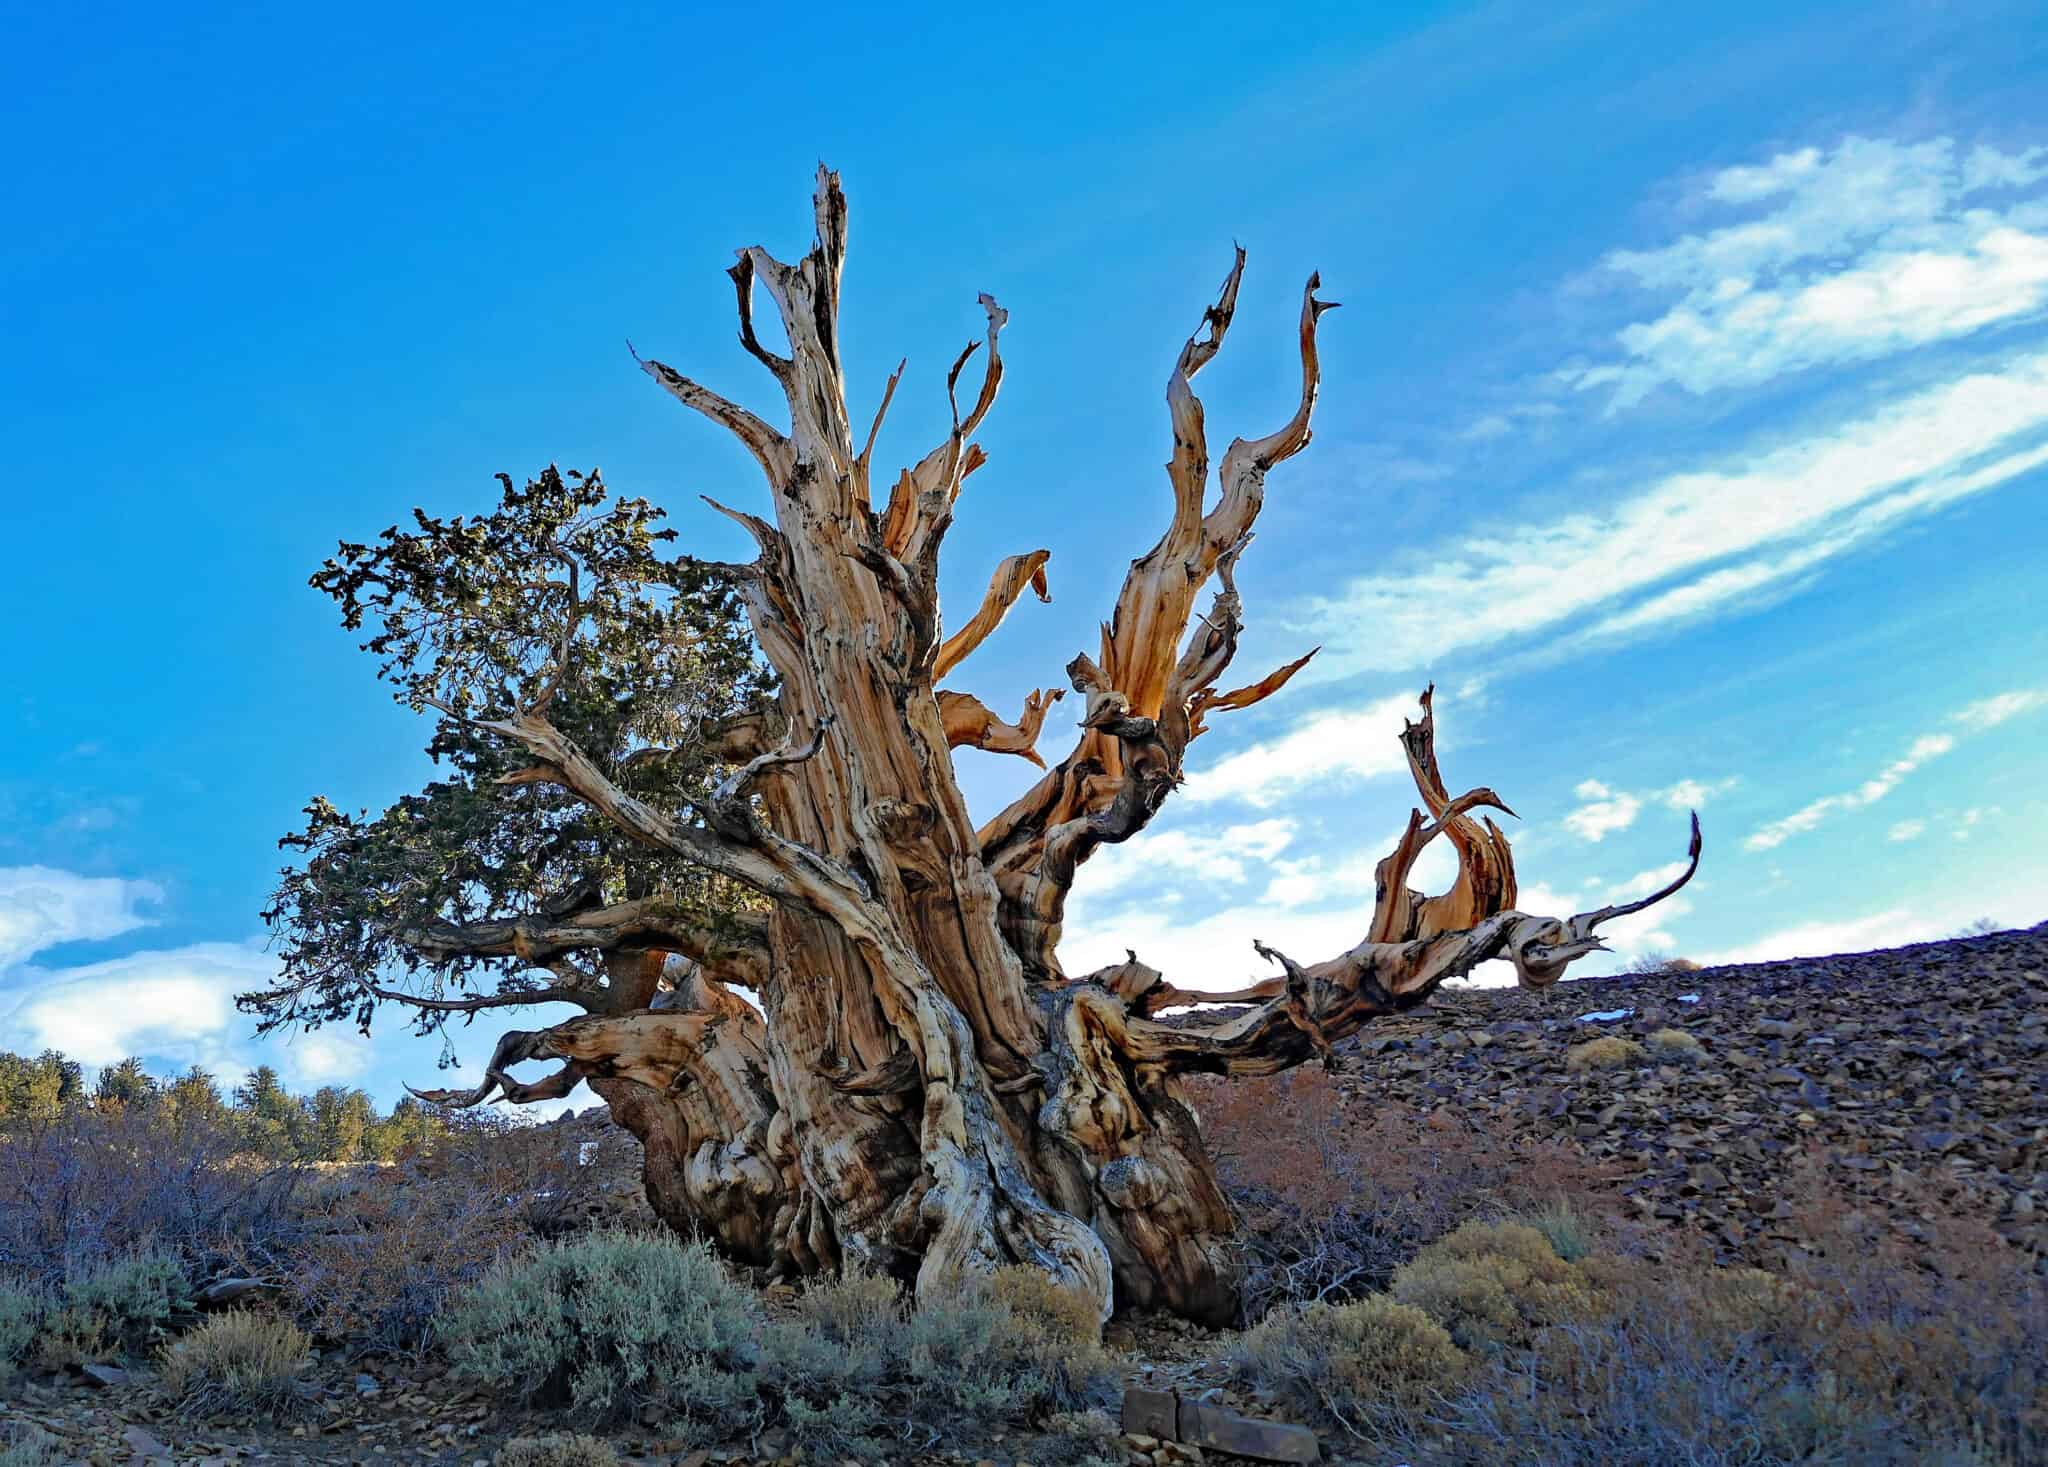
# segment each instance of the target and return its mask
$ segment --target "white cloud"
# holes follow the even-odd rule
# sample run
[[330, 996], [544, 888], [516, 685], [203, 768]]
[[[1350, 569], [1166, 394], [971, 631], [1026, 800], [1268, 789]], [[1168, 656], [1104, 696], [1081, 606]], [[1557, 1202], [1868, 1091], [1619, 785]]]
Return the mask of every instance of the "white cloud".
[[[28, 1053], [55, 1047], [88, 1067], [108, 1065], [130, 1055], [140, 1055], [160, 1074], [202, 1064], [231, 1085], [247, 1073], [253, 1054], [246, 1042], [253, 1023], [233, 1006], [236, 994], [265, 986], [277, 973], [277, 960], [254, 944], [208, 942], [56, 969], [18, 968], [0, 991], [0, 1048]], [[353, 1079], [368, 1070], [375, 1058], [371, 1045], [352, 1032], [330, 1028], [280, 1039], [264, 1047], [260, 1058], [275, 1063], [296, 1086], [314, 1086]]]
[[1654, 797], [1670, 809], [1677, 811], [1692, 811], [1705, 807], [1711, 799], [1735, 787], [1738, 778], [1731, 776], [1711, 784], [1692, 779], [1684, 779], [1665, 789], [1655, 792]]
[[1920, 837], [1926, 831], [1926, 821], [1919, 819], [1909, 819], [1895, 823], [1888, 832], [1887, 839], [1895, 843], [1910, 842]]
[[1563, 824], [1582, 839], [1597, 843], [1610, 833], [1625, 829], [1633, 824], [1642, 807], [1642, 801], [1627, 792], [1615, 793], [1597, 780], [1586, 780], [1576, 787], [1575, 794], [1584, 802], [1564, 817]]
[[8, 1048], [58, 1048], [87, 1065], [105, 1065], [137, 1052], [179, 1063], [205, 1062], [219, 1053], [235, 1020], [234, 994], [258, 986], [275, 972], [275, 960], [246, 945], [206, 943], [180, 949], [142, 953], [58, 970], [26, 969], [15, 986], [20, 1002], [1, 1020]]
[[[1792, 814], [1759, 828], [1744, 840], [1745, 848], [1752, 851], [1772, 850], [1794, 836], [1811, 830], [1832, 815], [1865, 807], [1886, 797], [1899, 783], [1923, 765], [1952, 751], [1959, 736], [1932, 732], [1916, 739], [1906, 753], [1853, 790], [1818, 798]], [[1952, 716], [1949, 721], [1962, 728], [1966, 736], [1997, 727], [2009, 719], [2048, 705], [2048, 693], [2041, 690], [2014, 690], [1973, 702]], [[1924, 830], [1924, 822], [1906, 821], [1894, 826], [1888, 838], [1895, 841], [1910, 840]], [[1956, 837], [1967, 838], [1967, 826], [1974, 824], [1977, 812], [1965, 812], [1969, 815]]]
[[1899, 758], [1852, 791], [1818, 798], [1794, 813], [1759, 828], [1744, 840], [1745, 849], [1756, 852], [1775, 848], [1794, 836], [1808, 832], [1834, 813], [1856, 810], [1883, 799], [1905, 778], [1926, 763], [1951, 751], [1957, 741], [1949, 735], [1923, 735]]
[[1229, 755], [1211, 767], [1189, 772], [1183, 794], [1193, 804], [1237, 797], [1259, 807], [1270, 806], [1286, 794], [1305, 785], [1335, 777], [1364, 778], [1406, 770], [1406, 758], [1398, 737], [1406, 717], [1419, 711], [1413, 695], [1394, 695], [1362, 708], [1326, 710], [1309, 716], [1288, 733]]
[[1615, 334], [1621, 358], [1562, 373], [1563, 381], [1582, 389], [1611, 389], [1614, 406], [1626, 406], [1667, 383], [1698, 395], [1816, 366], [1863, 361], [2041, 314], [2048, 305], [2048, 216], [2039, 199], [2011, 197], [2048, 179], [2048, 153], [2005, 154], [1986, 147], [1965, 154], [1947, 139], [1912, 145], [1852, 137], [1827, 152], [1812, 148], [1711, 175], [1690, 202], [1695, 208], [1746, 211], [1746, 216], [1650, 250], [1614, 252], [1603, 263], [1610, 270], [1671, 299], [1654, 318], [1631, 323]]
[[1339, 595], [1310, 602], [1306, 622], [1325, 643], [1323, 676], [1421, 667], [1463, 650], [1581, 622], [1573, 643], [1632, 636], [1748, 604], [1916, 517], [1999, 486], [2048, 462], [2048, 352], [2038, 352], [1895, 399], [1864, 415], [1816, 428], [1776, 447], [1747, 450], [1713, 465], [1670, 474], [1600, 509], [1585, 509], [1545, 522], [1486, 525], [1461, 542], [1418, 553], [1414, 569], [1357, 577]]
[[[1377, 864], [1395, 850], [1402, 833], [1394, 830], [1378, 841], [1333, 860], [1320, 856], [1278, 861], [1260, 901], [1267, 905], [1293, 909], [1317, 906], [1330, 901], [1364, 902], [1367, 911], [1375, 892]], [[1446, 890], [1458, 875], [1455, 849], [1441, 837], [1426, 847], [1408, 874], [1409, 887], [1431, 893]]]
[[1987, 817], [2001, 813], [1999, 806], [1994, 805], [1987, 807], [1972, 807], [1961, 812], [1957, 816], [1950, 830], [1952, 838], [1959, 841], [1970, 839], [1975, 828]]
[[1853, 920], [1804, 923], [1772, 934], [1743, 945], [1706, 954], [1700, 960], [1710, 964], [1746, 963], [1864, 951], [1939, 938], [1947, 934], [1952, 925], [1923, 917], [1900, 907]]
[[160, 902], [162, 890], [152, 883], [111, 878], [94, 878], [43, 866], [0, 867], [0, 973], [50, 947], [66, 942], [109, 939], [148, 924], [149, 920], [136, 910], [139, 904]]
[[2018, 715], [2029, 712], [2048, 704], [2048, 689], [2020, 689], [2006, 692], [1971, 703], [1952, 716], [1951, 720], [1974, 732], [1990, 729]]
[[1127, 948], [1182, 988], [1226, 990], [1274, 975], [1279, 969], [1256, 956], [1251, 943], [1255, 937], [1307, 964], [1350, 949], [1364, 938], [1370, 918], [1369, 907], [1317, 912], [1276, 913], [1247, 906], [1219, 908], [1188, 922], [1170, 910], [1135, 906], [1101, 914], [1076, 912], [1070, 919], [1059, 951], [1062, 964], [1069, 973], [1081, 973], [1124, 960]]
[[1095, 897], [1138, 882], [1157, 882], [1183, 876], [1232, 885], [1245, 883], [1253, 873], [1248, 861], [1262, 868], [1287, 847], [1297, 833], [1293, 820], [1274, 818], [1231, 826], [1211, 835], [1178, 829], [1148, 831], [1129, 842], [1101, 847], [1082, 868], [1076, 885]]
[[1642, 792], [1618, 791], [1598, 780], [1583, 780], [1573, 791], [1582, 803], [1563, 818], [1565, 827], [1588, 842], [1600, 842], [1606, 835], [1631, 827], [1646, 804], [1653, 801], [1676, 811], [1691, 811], [1704, 807], [1716, 796], [1734, 787], [1737, 781], [1733, 776], [1712, 783], [1690, 778], [1682, 779], [1671, 786]]

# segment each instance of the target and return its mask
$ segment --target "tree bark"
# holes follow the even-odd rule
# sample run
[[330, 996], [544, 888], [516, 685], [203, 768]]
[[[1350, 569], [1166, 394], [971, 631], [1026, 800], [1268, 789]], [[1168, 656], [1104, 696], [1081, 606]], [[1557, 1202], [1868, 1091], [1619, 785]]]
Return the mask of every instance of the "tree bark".
[[[1235, 310], [1243, 252], [1168, 380], [1173, 514], [1158, 544], [1131, 566], [1097, 650], [1067, 665], [1085, 710], [1078, 744], [1027, 793], [977, 831], [954, 778], [951, 750], [962, 745], [1030, 757], [1055, 690], [1035, 691], [1013, 725], [967, 694], [939, 689], [1029, 588], [1047, 598], [1044, 549], [1000, 564], [976, 613], [946, 636], [937, 596], [939, 554], [965, 479], [986, 460], [971, 437], [996, 400], [1006, 312], [983, 295], [986, 328], [947, 375], [952, 431], [873, 504], [872, 450], [901, 368], [857, 451], [842, 373], [837, 322], [847, 214], [837, 175], [819, 170], [814, 247], [794, 266], [750, 247], [733, 269], [743, 343], [779, 384], [789, 416], [786, 432], [654, 360], [641, 365], [669, 394], [739, 437], [768, 478], [773, 520], [714, 505], [748, 530], [760, 552], [744, 573], [746, 603], [761, 649], [779, 676], [784, 747], [767, 749], [762, 728], [734, 732], [747, 762], [693, 813], [657, 810], [623, 792], [546, 720], [545, 701], [487, 727], [524, 746], [536, 763], [517, 777], [560, 783], [647, 845], [741, 881], [766, 900], [766, 919], [712, 942], [653, 910], [610, 908], [495, 930], [420, 935], [423, 943], [503, 943], [536, 961], [577, 946], [605, 954], [606, 983], [585, 1018], [506, 1037], [479, 1091], [432, 1093], [449, 1104], [556, 1094], [587, 1077], [646, 1146], [649, 1196], [665, 1220], [707, 1232], [736, 1257], [797, 1273], [852, 1260], [937, 1288], [957, 1273], [1030, 1262], [1091, 1297], [1222, 1321], [1236, 1312], [1231, 1212], [1178, 1079], [1189, 1072], [1265, 1073], [1320, 1056], [1366, 1021], [1420, 1003], [1446, 978], [1504, 956], [1527, 984], [1553, 983], [1620, 908], [1560, 920], [1520, 914], [1507, 838], [1473, 809], [1506, 807], [1487, 789], [1451, 797], [1434, 758], [1431, 701], [1402, 735], [1423, 807], [1380, 870], [1380, 892], [1357, 948], [1308, 966], [1261, 946], [1280, 973], [1229, 995], [1176, 986], [1138, 961], [1069, 979], [1056, 956], [1068, 891], [1095, 849], [1139, 834], [1182, 778], [1186, 750], [1213, 714], [1250, 706], [1281, 689], [1307, 656], [1240, 687], [1223, 688], [1243, 622], [1233, 568], [1249, 542], [1269, 470], [1306, 447], [1319, 384], [1317, 277], [1301, 296], [1299, 407], [1274, 433], [1228, 446], [1213, 508], [1203, 409], [1191, 382], [1221, 347]], [[1415, 857], [1439, 833], [1459, 852], [1458, 883], [1433, 898], [1406, 888]], [[772, 299], [790, 343], [787, 357], [761, 346], [751, 317], [756, 284]], [[1214, 997], [1241, 1007], [1166, 1024], [1161, 1011]], [[536, 1058], [563, 1062], [550, 1079], [521, 1086], [508, 1068]], [[961, 379], [978, 352], [981, 379], [963, 413]], [[1210, 580], [1219, 584], [1205, 615], [1193, 611]]]

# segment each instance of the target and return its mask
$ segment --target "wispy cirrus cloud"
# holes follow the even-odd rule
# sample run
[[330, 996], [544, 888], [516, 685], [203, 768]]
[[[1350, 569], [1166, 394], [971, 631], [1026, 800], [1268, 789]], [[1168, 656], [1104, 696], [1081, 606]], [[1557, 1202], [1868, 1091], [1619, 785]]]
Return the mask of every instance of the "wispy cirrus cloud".
[[[1541, 379], [1626, 402], [1668, 383], [1693, 392], [1745, 389], [1759, 427], [1729, 446], [1704, 446], [1691, 464], [1594, 490], [1569, 511], [1503, 515], [1300, 607], [1296, 619], [1326, 646], [1315, 675], [1324, 682], [1360, 672], [1422, 669], [1475, 650], [1543, 635], [1560, 656], [1754, 607], [1804, 586], [1835, 560], [1946, 507], [2048, 466], [2048, 355], [2036, 338], [2000, 359], [1929, 356], [1906, 384], [1857, 378], [1857, 391], [1816, 410], [1810, 397], [1773, 398], [1773, 384], [1807, 367], [1844, 369], [2048, 316], [2048, 150], [1851, 138], [1709, 173], [1689, 185], [1682, 208], [1707, 224], [1646, 248], [1610, 251], [1593, 277], [1651, 293], [1655, 309], [1616, 332], [1610, 353]], [[1514, 415], [1499, 409], [1472, 422], [1463, 437], [1480, 444], [1507, 435]], [[1552, 505], [1558, 485], [1529, 484], [1530, 497]]]
[[2048, 687], [2014, 690], [1970, 703], [1955, 713], [1951, 721], [1972, 732], [1980, 732], [1997, 726], [2012, 718], [2048, 705]]
[[1898, 398], [1875, 410], [1698, 468], [1670, 474], [1610, 503], [1531, 524], [1485, 525], [1460, 543], [1432, 548], [1410, 568], [1358, 577], [1340, 595], [1310, 602], [1301, 620], [1325, 643], [1323, 675], [1422, 668], [1447, 656], [1541, 633], [1556, 633], [1579, 645], [1653, 631], [1742, 606], [1897, 527], [2048, 465], [2048, 352], [2037, 352]]
[[1911, 144], [1852, 136], [1829, 148], [1809, 147], [1707, 175], [1690, 190], [1682, 207], [1726, 221], [1651, 249], [1612, 251], [1602, 269], [1666, 300], [1655, 316], [1622, 327], [1613, 337], [1619, 357], [1569, 369], [1560, 375], [1573, 388], [1607, 390], [1613, 406], [1627, 406], [1666, 384], [1697, 394], [1753, 384], [1812, 367], [1863, 361], [2040, 315], [2048, 308], [2048, 202], [2039, 197], [2048, 173], [2048, 149], [1965, 148], [1949, 138]]
[[1821, 797], [1786, 816], [1762, 826], [1745, 839], [1744, 848], [1753, 852], [1774, 849], [1797, 835], [1807, 833], [1833, 815], [1862, 808], [1885, 798], [1903, 779], [1927, 763], [1952, 751], [1957, 740], [1946, 733], [1919, 737], [1905, 753], [1855, 789]]
[[[1872, 805], [1888, 796], [1904, 780], [1926, 764], [1952, 752], [1961, 738], [1988, 731], [2015, 717], [2048, 705], [2048, 689], [2017, 689], [1972, 702], [1950, 716], [1948, 722], [1961, 733], [1933, 732], [1920, 735], [1904, 753], [1853, 789], [1822, 796], [1786, 816], [1762, 826], [1745, 839], [1744, 848], [1753, 852], [1774, 849], [1795, 836], [1811, 831], [1830, 817]], [[1925, 832], [1925, 821], [1909, 820], [1894, 824], [1887, 837], [1892, 841], [1908, 841]]]

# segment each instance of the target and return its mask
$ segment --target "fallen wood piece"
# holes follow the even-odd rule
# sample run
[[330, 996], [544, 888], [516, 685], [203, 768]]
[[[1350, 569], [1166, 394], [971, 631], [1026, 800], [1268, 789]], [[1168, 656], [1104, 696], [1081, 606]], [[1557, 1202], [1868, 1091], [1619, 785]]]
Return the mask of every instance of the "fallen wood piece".
[[218, 1280], [202, 1288], [196, 1295], [196, 1302], [203, 1308], [222, 1308], [253, 1293], [278, 1287], [269, 1281], [251, 1278], [231, 1278]]
[[1178, 1397], [1176, 1393], [1134, 1388], [1125, 1391], [1120, 1429], [1126, 1434], [1159, 1438], [1263, 1460], [1286, 1463], [1311, 1463], [1321, 1460], [1320, 1443], [1312, 1431], [1298, 1425], [1248, 1417], [1224, 1408]]

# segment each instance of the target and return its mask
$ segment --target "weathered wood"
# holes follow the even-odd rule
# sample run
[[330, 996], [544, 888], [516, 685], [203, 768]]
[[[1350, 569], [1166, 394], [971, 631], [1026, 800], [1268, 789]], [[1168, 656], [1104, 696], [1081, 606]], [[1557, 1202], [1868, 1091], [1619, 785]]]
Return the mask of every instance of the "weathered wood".
[[1250, 1417], [1172, 1392], [1132, 1387], [1123, 1396], [1120, 1424], [1123, 1434], [1184, 1443], [1266, 1461], [1289, 1463], [1307, 1463], [1322, 1460], [1319, 1440], [1311, 1430], [1298, 1425]]
[[[1243, 251], [1167, 380], [1172, 511], [1158, 544], [1131, 564], [1097, 648], [1067, 664], [1084, 712], [1076, 747], [1007, 809], [977, 831], [954, 776], [951, 750], [966, 746], [1030, 757], [1057, 690], [1034, 690], [1015, 724], [938, 683], [990, 635], [1027, 588], [1046, 598], [1045, 549], [1003, 561], [975, 613], [948, 633], [937, 595], [939, 555], [967, 478], [987, 461], [972, 436], [996, 403], [1007, 312], [984, 294], [985, 330], [947, 373], [949, 431], [874, 505], [869, 474], [898, 368], [856, 449], [838, 333], [848, 214], [837, 175], [819, 170], [813, 247], [793, 265], [751, 246], [733, 269], [742, 340], [784, 398], [786, 429], [652, 360], [641, 365], [668, 393], [741, 439], [768, 479], [773, 518], [713, 505], [748, 531], [760, 553], [736, 575], [759, 648], [780, 679], [776, 716], [737, 721], [714, 745], [736, 768], [692, 809], [657, 807], [620, 780], [655, 749], [633, 752], [612, 775], [549, 720], [548, 702], [573, 656], [572, 625], [536, 698], [507, 716], [464, 718], [524, 751], [514, 783], [559, 786], [647, 849], [744, 886], [761, 910], [715, 928], [648, 900], [620, 900], [417, 934], [420, 951], [516, 954], [556, 974], [544, 996], [578, 1003], [585, 1015], [502, 1041], [479, 1088], [426, 1093], [451, 1105], [558, 1095], [587, 1078], [646, 1145], [649, 1195], [665, 1219], [705, 1229], [735, 1255], [797, 1273], [855, 1260], [938, 1289], [959, 1273], [1029, 1261], [1094, 1298], [1222, 1321], [1236, 1313], [1234, 1219], [1176, 1077], [1191, 1072], [1264, 1074], [1322, 1056], [1370, 1019], [1420, 1003], [1445, 979], [1499, 956], [1540, 987], [1599, 944], [1594, 928], [1642, 904], [1557, 919], [1520, 913], [1507, 838], [1473, 810], [1506, 807], [1489, 789], [1452, 797], [1435, 759], [1430, 693], [1402, 737], [1422, 805], [1380, 872], [1380, 890], [1358, 947], [1307, 963], [1261, 946], [1282, 972], [1225, 994], [1174, 983], [1136, 960], [1070, 981], [1057, 957], [1067, 895], [1093, 851], [1140, 835], [1183, 777], [1187, 751], [1213, 714], [1249, 707], [1281, 690], [1308, 657], [1226, 690], [1244, 619], [1233, 569], [1250, 542], [1269, 471], [1306, 447], [1320, 383], [1318, 277], [1301, 293], [1298, 405], [1283, 425], [1224, 450], [1214, 505], [1204, 411], [1191, 383], [1221, 347], [1236, 310]], [[1174, 1429], [1185, 1439], [1284, 1462], [1314, 1459], [1285, 1429], [1182, 1402]], [[1459, 855], [1457, 883], [1436, 897], [1407, 889], [1415, 858], [1440, 834]], [[756, 284], [773, 300], [789, 343], [786, 357], [761, 346], [751, 317]], [[1205, 1024], [1161, 1025], [1161, 1010], [1219, 998], [1248, 1006]], [[545, 1059], [560, 1067], [540, 1081], [514, 1080], [512, 1066]], [[978, 353], [981, 379], [963, 412], [963, 379]]]

